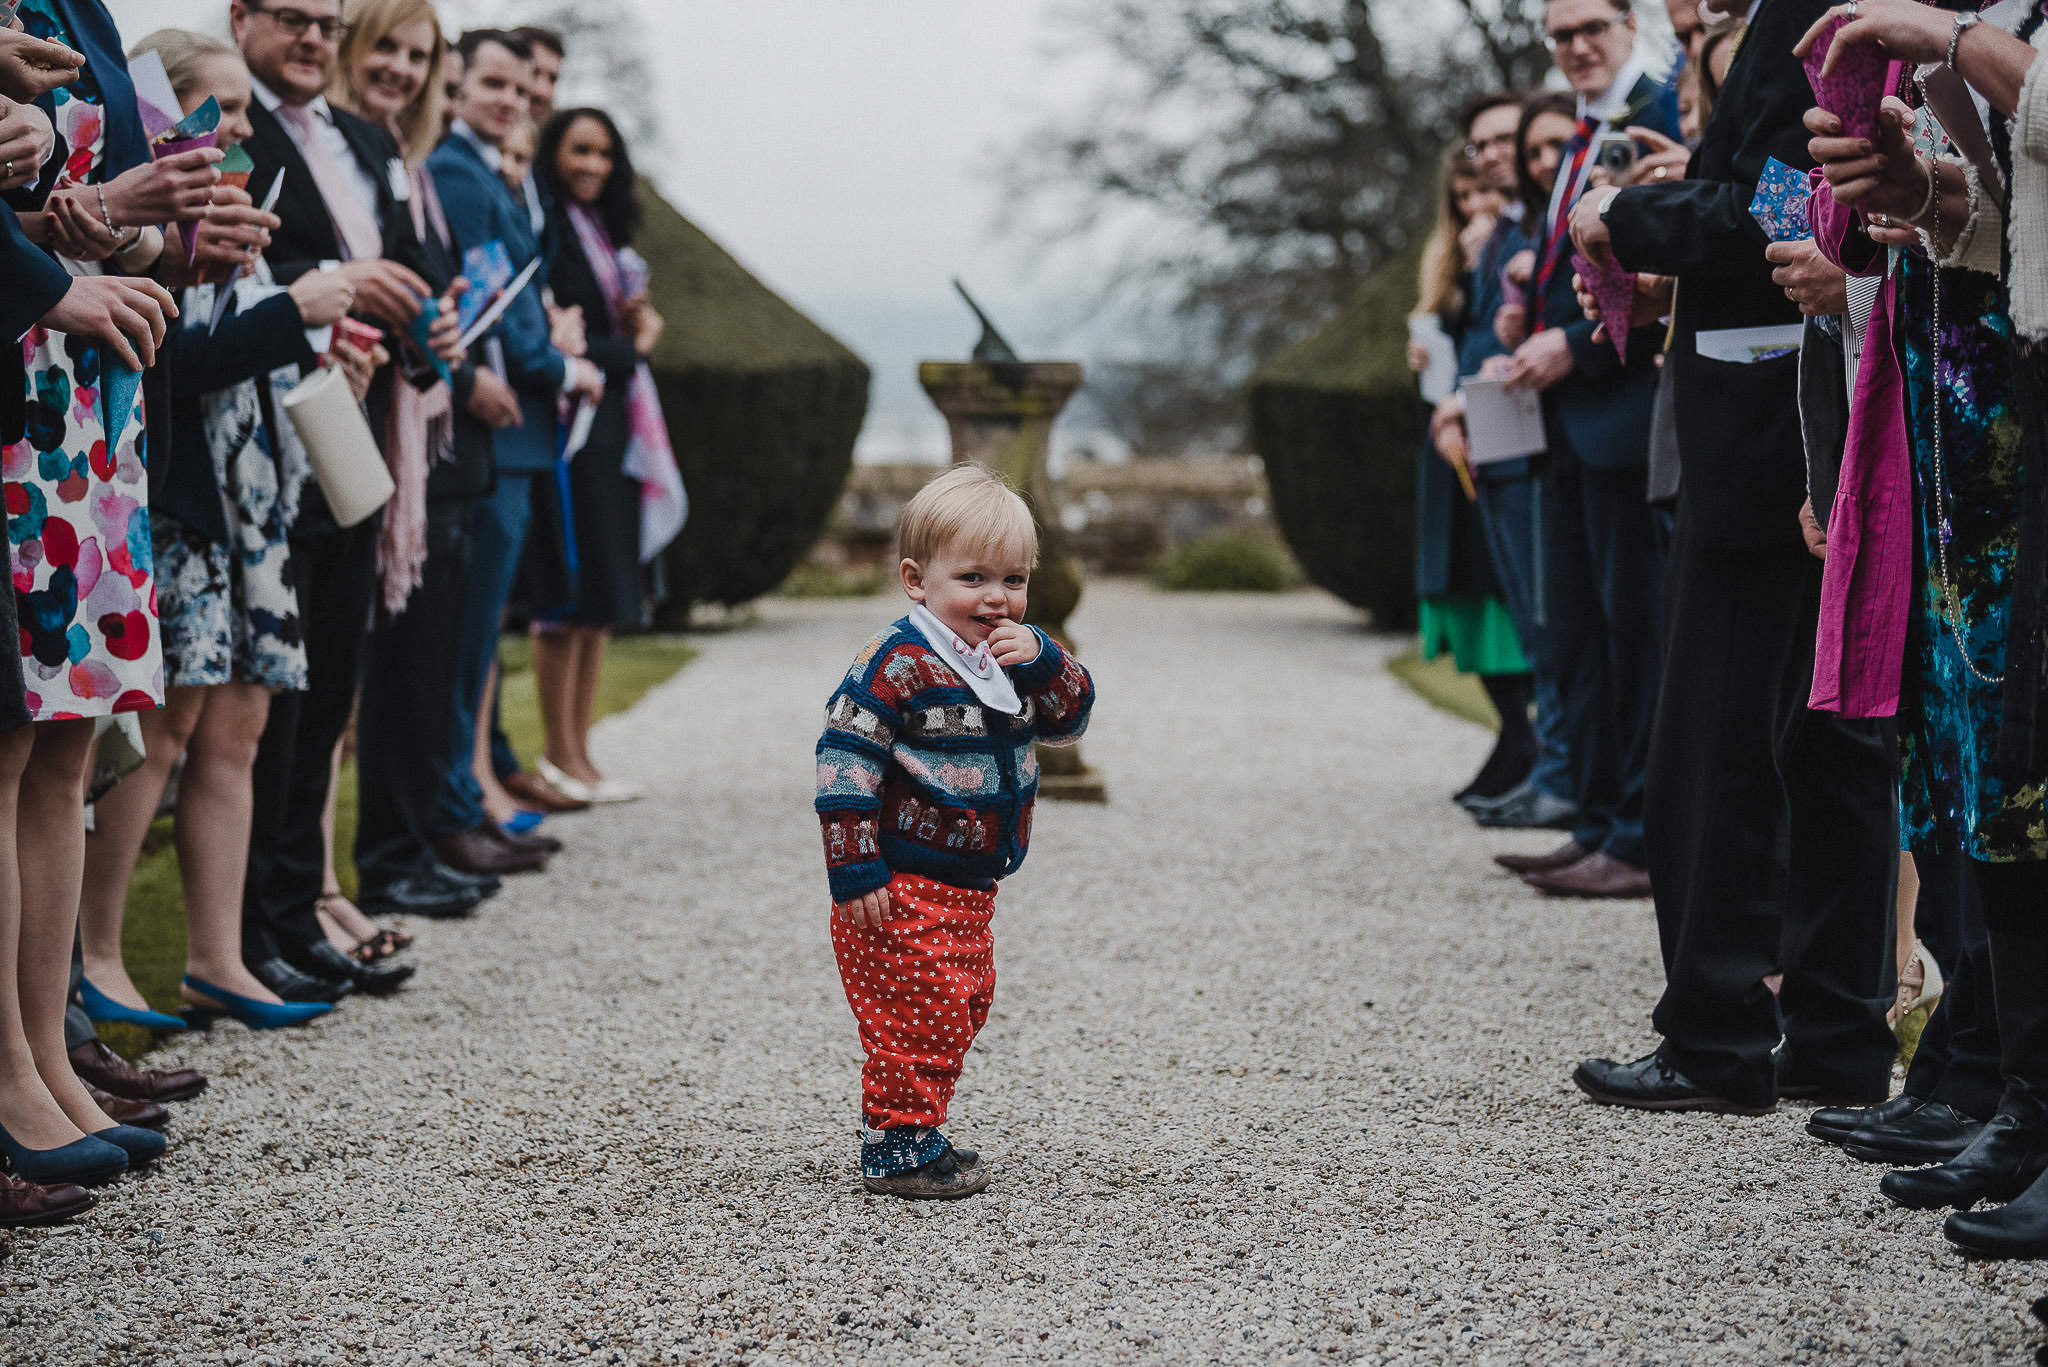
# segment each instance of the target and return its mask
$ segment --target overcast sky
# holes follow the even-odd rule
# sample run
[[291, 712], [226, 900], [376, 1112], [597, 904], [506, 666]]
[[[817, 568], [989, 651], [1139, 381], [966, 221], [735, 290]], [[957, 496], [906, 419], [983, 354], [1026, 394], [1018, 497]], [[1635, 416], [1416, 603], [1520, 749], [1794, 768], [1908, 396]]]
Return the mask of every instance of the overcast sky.
[[[886, 456], [908, 443], [943, 450], [943, 426], [914, 383], [914, 364], [922, 358], [963, 358], [978, 333], [947, 282], [958, 273], [1026, 355], [1052, 355], [1081, 345], [1061, 322], [1077, 316], [1079, 285], [1038, 276], [1017, 244], [996, 232], [997, 193], [987, 169], [1010, 128], [1040, 116], [1074, 74], [1044, 56], [1055, 0], [637, 0], [644, 14], [670, 154], [646, 169], [683, 210], [769, 284], [859, 352], [875, 371], [874, 404], [865, 455]], [[108, 0], [127, 40], [167, 24], [224, 28], [227, 0]], [[469, 0], [462, 13], [495, 12], [516, 21], [515, 4]]]

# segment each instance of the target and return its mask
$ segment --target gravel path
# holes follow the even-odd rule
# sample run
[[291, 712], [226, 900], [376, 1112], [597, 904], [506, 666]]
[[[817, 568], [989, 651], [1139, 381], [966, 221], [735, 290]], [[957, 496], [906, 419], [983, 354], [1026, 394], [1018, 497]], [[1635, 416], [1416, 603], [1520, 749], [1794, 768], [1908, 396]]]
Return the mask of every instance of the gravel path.
[[[165, 1051], [214, 1075], [209, 1094], [178, 1109], [173, 1154], [73, 1228], [19, 1233], [0, 1273], [0, 1359], [10, 1363], [1071, 1361], [1076, 1362], [2015, 1362], [2032, 1341], [2023, 1308], [2043, 1280], [2026, 1266], [1969, 1265], [1945, 1247], [1934, 1216], [1890, 1211], [1870, 1170], [1806, 1139], [1795, 1107], [1763, 1119], [1631, 1116], [1583, 1104], [1566, 1078], [1581, 1051], [1636, 1051], [1660, 980], [1648, 907], [1545, 904], [1491, 871], [1487, 855], [1520, 842], [1476, 832], [1443, 799], [1483, 756], [1485, 736], [1413, 698], [1382, 667], [1399, 643], [1367, 635], [1328, 598], [1163, 597], [1133, 586], [1094, 585], [1075, 626], [1102, 693], [1086, 753], [1110, 779], [1111, 807], [1041, 807], [1033, 858], [1000, 900], [998, 1004], [969, 1065], [950, 1129], [989, 1157], [996, 1181], [983, 1198], [938, 1208], [865, 1197], [853, 1169], [857, 1044], [833, 969], [808, 771], [822, 704], [853, 652], [895, 603], [769, 602], [754, 628], [704, 639], [701, 659], [600, 735], [605, 760], [658, 795], [615, 813], [557, 821], [573, 851], [463, 924], [419, 926], [421, 975], [396, 1002], [357, 1004], [295, 1035], [254, 1037], [231, 1024]], [[1160, 641], [1187, 667], [1169, 676], [1143, 650]]]

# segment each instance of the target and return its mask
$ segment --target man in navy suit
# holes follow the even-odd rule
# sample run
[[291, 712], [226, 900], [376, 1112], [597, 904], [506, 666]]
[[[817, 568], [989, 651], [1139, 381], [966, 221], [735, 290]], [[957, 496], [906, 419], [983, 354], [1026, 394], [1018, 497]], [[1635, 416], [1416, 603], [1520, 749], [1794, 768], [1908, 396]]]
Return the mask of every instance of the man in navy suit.
[[[594, 402], [602, 396], [603, 378], [596, 365], [555, 348], [542, 298], [544, 271], [517, 295], [482, 343], [484, 354], [517, 396], [520, 421], [496, 430], [492, 444], [498, 485], [478, 510], [469, 593], [456, 647], [460, 657], [458, 748], [437, 818], [436, 849], [443, 859], [461, 869], [506, 872], [540, 864], [531, 851], [522, 859], [507, 858], [518, 849], [486, 815], [471, 764], [475, 723], [530, 520], [532, 482], [551, 473], [558, 457], [559, 402], [581, 394]], [[529, 205], [502, 179], [498, 146], [527, 111], [532, 77], [531, 47], [509, 32], [485, 29], [466, 32], [460, 43], [464, 74], [457, 90], [450, 133], [429, 159], [457, 249], [465, 253], [494, 242], [504, 245], [516, 273], [543, 256]]]
[[1658, 686], [1660, 556], [1647, 499], [1648, 437], [1661, 333], [1652, 323], [1631, 336], [1627, 364], [1581, 314], [1572, 285], [1570, 212], [1592, 180], [1601, 137], [1638, 125], [1674, 138], [1679, 134], [1675, 87], [1646, 75], [1634, 57], [1637, 25], [1624, 0], [1548, 0], [1543, 21], [1558, 67], [1578, 96], [1579, 129], [1563, 149], [1551, 198], [1540, 221], [1523, 225], [1537, 255], [1527, 303], [1533, 334], [1517, 349], [1505, 372], [1510, 384], [1542, 391], [1548, 450], [1543, 488], [1544, 599], [1579, 812], [1571, 840], [1545, 856], [1502, 856], [1499, 861], [1548, 894], [1590, 897], [1643, 897], [1650, 893], [1642, 824], [1644, 777]]

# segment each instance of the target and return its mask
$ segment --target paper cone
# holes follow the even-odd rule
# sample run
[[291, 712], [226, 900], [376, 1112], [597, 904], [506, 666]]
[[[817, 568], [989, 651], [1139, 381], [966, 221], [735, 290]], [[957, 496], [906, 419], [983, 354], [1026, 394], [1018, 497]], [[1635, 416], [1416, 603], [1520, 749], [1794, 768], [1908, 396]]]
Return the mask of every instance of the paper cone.
[[1637, 278], [1635, 273], [1624, 270], [1610, 257], [1606, 267], [1597, 267], [1583, 255], [1575, 253], [1572, 259], [1573, 268], [1594, 296], [1602, 323], [1621, 360], [1626, 364], [1630, 328]]
[[1880, 47], [1872, 44], [1858, 44], [1845, 48], [1832, 76], [1822, 76], [1820, 71], [1838, 30], [1848, 19], [1839, 16], [1821, 31], [1803, 65], [1819, 107], [1841, 119], [1845, 137], [1874, 138], [1878, 112], [1884, 93], [1884, 79], [1890, 62]]

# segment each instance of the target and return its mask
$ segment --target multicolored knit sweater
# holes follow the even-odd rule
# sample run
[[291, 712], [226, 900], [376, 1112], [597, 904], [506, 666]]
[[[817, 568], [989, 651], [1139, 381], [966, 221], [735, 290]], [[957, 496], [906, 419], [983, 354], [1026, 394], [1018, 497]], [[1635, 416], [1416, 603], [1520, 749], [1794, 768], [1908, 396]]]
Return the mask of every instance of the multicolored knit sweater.
[[1018, 869], [1027, 851], [1039, 771], [1032, 743], [1072, 744], [1086, 728], [1095, 693], [1088, 671], [1041, 630], [1039, 656], [1007, 671], [1025, 705], [1020, 716], [1007, 716], [983, 705], [905, 617], [864, 647], [828, 704], [825, 729], [817, 747], [817, 813], [821, 819], [832, 899], [841, 904], [887, 885], [893, 871], [913, 874], [958, 886], [988, 886]]

